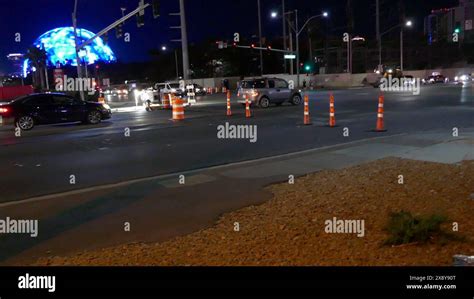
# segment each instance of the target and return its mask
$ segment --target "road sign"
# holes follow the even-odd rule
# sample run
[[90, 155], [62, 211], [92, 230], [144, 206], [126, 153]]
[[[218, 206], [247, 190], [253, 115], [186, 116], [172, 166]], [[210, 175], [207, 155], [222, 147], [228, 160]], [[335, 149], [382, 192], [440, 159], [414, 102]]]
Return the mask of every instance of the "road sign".
[[296, 59], [296, 55], [292, 54], [285, 54], [284, 57], [284, 59], [292, 60]]

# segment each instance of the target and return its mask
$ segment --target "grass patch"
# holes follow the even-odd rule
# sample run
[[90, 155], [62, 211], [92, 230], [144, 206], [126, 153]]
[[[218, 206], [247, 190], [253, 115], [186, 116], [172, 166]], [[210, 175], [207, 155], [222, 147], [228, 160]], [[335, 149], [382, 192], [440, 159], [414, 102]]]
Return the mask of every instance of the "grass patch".
[[422, 216], [414, 216], [409, 212], [404, 211], [396, 213], [392, 213], [389, 221], [386, 227], [386, 230], [390, 236], [384, 243], [384, 245], [394, 246], [413, 243], [424, 244], [431, 241], [435, 242], [436, 241], [444, 245], [451, 240], [460, 240], [461, 238], [450, 233], [446, 232], [442, 229], [442, 225], [448, 222], [448, 217], [441, 215], [433, 215], [424, 217]]

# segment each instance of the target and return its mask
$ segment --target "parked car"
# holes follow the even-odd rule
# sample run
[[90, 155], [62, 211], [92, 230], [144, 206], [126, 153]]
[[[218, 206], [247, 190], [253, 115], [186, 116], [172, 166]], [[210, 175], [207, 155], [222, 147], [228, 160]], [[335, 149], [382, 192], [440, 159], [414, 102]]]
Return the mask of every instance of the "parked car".
[[105, 89], [104, 93], [105, 95], [116, 96], [122, 96], [124, 97], [128, 96], [129, 92], [128, 87], [125, 85], [114, 85], [116, 86], [111, 86]]
[[244, 80], [240, 82], [239, 94], [242, 99], [239, 103], [245, 104], [245, 98], [248, 96], [252, 104], [262, 108], [267, 108], [272, 104], [280, 105], [286, 102], [288, 102], [294, 105], [299, 105], [303, 102], [301, 91], [290, 88], [289, 83], [283, 79], [277, 78], [256, 78], [258, 79]]
[[473, 80], [472, 76], [468, 74], [463, 74], [461, 75], [455, 76], [454, 80], [455, 84], [466, 84], [472, 82]]
[[40, 94], [34, 94], [20, 97], [6, 104], [0, 105], [0, 124], [4, 125], [13, 124], [25, 131], [30, 130], [36, 125], [41, 124], [50, 124], [72, 122], [79, 122], [91, 124], [98, 124], [103, 120], [111, 118], [111, 109], [104, 104], [92, 102], [86, 102], [64, 94], [56, 93], [42, 93]]
[[449, 81], [445, 76], [441, 75], [432, 75], [427, 78], [422, 80], [422, 83], [425, 84], [433, 84], [446, 83]]
[[155, 85], [155, 90], [159, 93], [165, 93], [172, 94], [178, 96], [185, 96], [186, 92], [186, 91], [181, 89], [179, 83], [159, 83]]

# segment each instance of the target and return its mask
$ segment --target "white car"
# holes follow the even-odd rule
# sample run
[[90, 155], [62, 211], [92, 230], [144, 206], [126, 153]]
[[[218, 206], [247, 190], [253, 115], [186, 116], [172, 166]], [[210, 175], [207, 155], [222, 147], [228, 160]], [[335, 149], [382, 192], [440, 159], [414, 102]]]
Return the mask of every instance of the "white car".
[[473, 80], [471, 76], [472, 75], [464, 74], [463, 75], [459, 75], [454, 78], [454, 82], [457, 84], [466, 84], [473, 81]]
[[173, 94], [179, 96], [184, 96], [186, 92], [186, 91], [181, 89], [179, 83], [159, 83], [155, 85], [155, 89], [158, 93], [162, 93]]

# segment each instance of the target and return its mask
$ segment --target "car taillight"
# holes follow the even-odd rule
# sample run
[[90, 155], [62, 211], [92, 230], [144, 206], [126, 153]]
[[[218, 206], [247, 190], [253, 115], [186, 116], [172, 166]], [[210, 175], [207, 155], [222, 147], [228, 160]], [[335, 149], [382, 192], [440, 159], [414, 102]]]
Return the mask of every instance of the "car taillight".
[[0, 107], [0, 113], [6, 113], [10, 110], [9, 109], [4, 107]]

